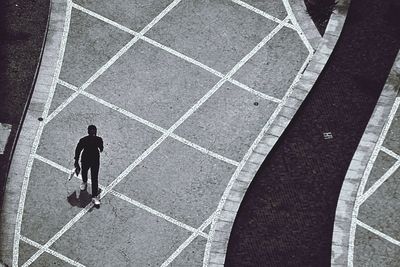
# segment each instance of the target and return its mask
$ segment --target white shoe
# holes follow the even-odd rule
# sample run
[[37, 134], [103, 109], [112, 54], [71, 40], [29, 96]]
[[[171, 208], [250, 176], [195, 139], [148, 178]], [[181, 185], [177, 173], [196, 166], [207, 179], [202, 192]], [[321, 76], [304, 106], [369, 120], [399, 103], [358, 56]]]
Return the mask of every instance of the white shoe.
[[93, 198], [92, 199], [92, 200], [95, 206], [96, 205], [100, 205], [101, 202], [100, 201], [99, 197], [95, 197]]
[[80, 186], [80, 190], [84, 191], [84, 189], [85, 191], [87, 187], [87, 183], [83, 182], [82, 182]]

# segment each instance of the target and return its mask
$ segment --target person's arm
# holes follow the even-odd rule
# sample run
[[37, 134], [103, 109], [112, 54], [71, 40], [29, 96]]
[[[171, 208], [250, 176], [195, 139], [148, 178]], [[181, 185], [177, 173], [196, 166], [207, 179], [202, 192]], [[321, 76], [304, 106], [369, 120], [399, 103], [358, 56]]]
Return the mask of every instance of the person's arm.
[[99, 137], [99, 147], [98, 145], [100, 152], [102, 152], [104, 148], [103, 145], [103, 141], [101, 137]]
[[79, 167], [79, 160], [80, 154], [83, 149], [83, 143], [81, 138], [80, 141], [79, 141], [75, 150], [75, 158], [74, 156], [75, 161], [75, 165], [78, 165]]

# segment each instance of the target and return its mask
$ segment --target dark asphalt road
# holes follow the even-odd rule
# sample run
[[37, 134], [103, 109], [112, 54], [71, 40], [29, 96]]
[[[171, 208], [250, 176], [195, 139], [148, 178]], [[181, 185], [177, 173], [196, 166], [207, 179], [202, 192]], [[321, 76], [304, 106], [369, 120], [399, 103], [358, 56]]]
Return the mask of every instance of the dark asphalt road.
[[[336, 206], [341, 186], [347, 169], [376, 103], [400, 46], [400, 5], [398, 0], [379, 1], [367, 0], [352, 0], [347, 18], [339, 41], [327, 65], [307, 98], [282, 136], [261, 167], [246, 194], [239, 210], [230, 238], [225, 265], [229, 267], [234, 266], [330, 266], [332, 233]], [[334, 138], [330, 140], [323, 139], [323, 132], [332, 132]]]

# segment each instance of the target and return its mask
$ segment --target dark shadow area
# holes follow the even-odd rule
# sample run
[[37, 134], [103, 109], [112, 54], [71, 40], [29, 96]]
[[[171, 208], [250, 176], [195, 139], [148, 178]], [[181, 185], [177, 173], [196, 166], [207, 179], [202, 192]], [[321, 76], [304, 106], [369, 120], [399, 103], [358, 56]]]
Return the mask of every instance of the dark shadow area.
[[307, 10], [307, 12], [310, 16], [316, 26], [319, 33], [323, 36], [332, 13], [335, 8], [336, 2], [335, 0], [304, 0]]
[[67, 197], [67, 200], [71, 206], [75, 207], [84, 208], [91, 202], [91, 195], [85, 190], [83, 191], [79, 191], [79, 194], [75, 191], [70, 195]]
[[[246, 193], [237, 215], [230, 238], [226, 257], [225, 266], [251, 267], [260, 266], [314, 266], [319, 267], [330, 266], [331, 258], [331, 244], [336, 207], [341, 187], [349, 165], [378, 99], [400, 47], [400, 21], [392, 14], [400, 14], [398, 0], [379, 1], [369, 0], [352, 0], [347, 18], [340, 38], [327, 64], [310, 93], [271, 152], [263, 163]], [[331, 132], [332, 139], [323, 139], [326, 132]]]

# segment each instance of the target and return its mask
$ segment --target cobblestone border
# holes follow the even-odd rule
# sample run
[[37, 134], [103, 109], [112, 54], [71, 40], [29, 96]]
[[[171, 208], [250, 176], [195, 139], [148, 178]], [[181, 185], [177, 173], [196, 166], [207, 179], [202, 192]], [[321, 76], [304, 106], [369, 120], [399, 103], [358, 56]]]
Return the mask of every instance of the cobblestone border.
[[314, 50], [317, 50], [318, 46], [322, 40], [322, 37], [318, 31], [317, 28], [309, 15], [308, 15], [306, 6], [303, 0], [289, 0], [289, 2], [292, 8], [292, 10], [301, 28], [307, 39], [310, 43]]
[[54, 73], [56, 68], [63, 32], [66, 11], [67, 1], [63, 0], [50, 0], [50, 11], [44, 48], [43, 47], [41, 61], [33, 92], [13, 154], [6, 185], [3, 205], [1, 213], [0, 236], [0, 260], [11, 266], [13, 254], [14, 233], [20, 194], [30, 153], [40, 122], [37, 118], [41, 117], [44, 109], [54, 77]]
[[332, 247], [331, 266], [349, 266], [348, 258], [350, 238], [351, 224], [353, 217], [353, 211], [357, 196], [358, 189], [360, 185], [363, 175], [367, 167], [369, 160], [373, 153], [375, 146], [382, 131], [395, 100], [397, 94], [394, 87], [400, 87], [398, 78], [400, 74], [400, 51], [396, 58], [395, 63], [392, 68], [370, 119], [348, 169], [342, 186], [336, 210], [332, 243]]
[[316, 51], [311, 60], [297, 84], [287, 94], [287, 102], [283, 101], [284, 105], [269, 129], [265, 133], [261, 133], [261, 138], [258, 143], [253, 144], [253, 151], [241, 170], [237, 178], [233, 183], [226, 200], [222, 200], [222, 209], [211, 226], [210, 237], [212, 237], [208, 260], [205, 256], [204, 266], [216, 267], [220, 267], [224, 265], [227, 249], [229, 239], [235, 218], [246, 191], [261, 165], [295, 114], [313, 86], [328, 60], [336, 44], [344, 24], [350, 2], [350, 0], [339, 0], [336, 9], [332, 14], [324, 35], [319, 44]]

